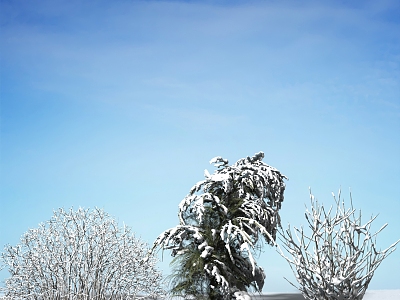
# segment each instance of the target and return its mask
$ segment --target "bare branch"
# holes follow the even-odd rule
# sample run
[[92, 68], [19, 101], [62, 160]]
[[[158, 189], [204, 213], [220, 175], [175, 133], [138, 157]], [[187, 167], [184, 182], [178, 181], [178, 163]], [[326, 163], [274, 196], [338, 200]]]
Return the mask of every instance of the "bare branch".
[[[376, 236], [385, 228], [387, 223], [374, 233], [370, 233], [370, 227], [376, 216], [371, 218], [367, 223], [361, 226], [361, 210], [359, 217], [355, 217], [355, 210], [352, 205], [352, 199], [350, 209], [346, 210], [344, 203], [340, 198], [340, 189], [337, 200], [334, 194], [333, 195], [336, 205], [336, 214], [331, 216], [332, 208], [327, 211], [315, 199], [310, 190], [311, 212], [306, 211], [306, 218], [312, 233], [311, 237], [307, 236], [302, 230], [295, 230], [296, 236], [298, 232], [301, 236], [294, 240], [289, 227], [286, 231], [280, 231], [280, 239], [283, 243], [283, 249], [292, 255], [293, 259], [284, 255], [282, 248], [278, 247], [281, 256], [287, 260], [300, 286], [298, 288], [306, 299], [315, 300], [353, 299], [361, 300], [376, 269], [385, 258], [394, 251], [399, 240], [386, 249], [381, 251], [376, 249]], [[314, 248], [311, 252], [305, 241], [314, 242]]]

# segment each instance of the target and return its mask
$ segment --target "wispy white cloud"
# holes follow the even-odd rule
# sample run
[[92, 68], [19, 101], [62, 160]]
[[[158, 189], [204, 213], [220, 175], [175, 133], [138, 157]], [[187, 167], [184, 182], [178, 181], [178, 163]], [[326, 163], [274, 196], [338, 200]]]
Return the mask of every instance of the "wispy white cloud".
[[[352, 6], [341, 5], [336, 2], [294, 2], [288, 5], [282, 2], [259, 1], [248, 3], [221, 5], [198, 2], [119, 2], [112, 5], [105, 2], [98, 5], [84, 4], [72, 1], [61, 5], [50, 2], [46, 5], [27, 4], [9, 7], [2, 38], [4, 46], [3, 60], [6, 72], [10, 69], [21, 74], [28, 86], [44, 93], [60, 94], [65, 99], [106, 103], [138, 110], [140, 104], [157, 105], [168, 103], [173, 107], [184, 107], [190, 104], [201, 110], [211, 106], [213, 113], [224, 107], [232, 114], [246, 104], [252, 104], [263, 109], [278, 105], [279, 110], [285, 106], [302, 111], [310, 108], [319, 109], [321, 102], [330, 107], [332, 101], [356, 103], [361, 107], [367, 102], [376, 103], [380, 97], [383, 103], [394, 103], [398, 94], [399, 79], [397, 49], [393, 43], [397, 35], [392, 31], [400, 25], [386, 22], [383, 16], [397, 5], [392, 2], [376, 5], [371, 2]], [[384, 41], [386, 49], [382, 52], [380, 40]], [[377, 52], [386, 54], [377, 56]]]

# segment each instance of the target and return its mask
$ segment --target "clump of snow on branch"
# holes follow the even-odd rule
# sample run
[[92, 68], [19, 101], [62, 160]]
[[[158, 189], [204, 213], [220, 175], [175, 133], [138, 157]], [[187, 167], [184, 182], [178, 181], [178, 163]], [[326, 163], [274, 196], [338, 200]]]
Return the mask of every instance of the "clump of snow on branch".
[[280, 248], [280, 253], [289, 263], [300, 286], [298, 288], [306, 299], [315, 300], [328, 300], [345, 299], [362, 300], [376, 269], [384, 259], [396, 249], [395, 247], [399, 240], [383, 251], [377, 248], [376, 240], [377, 234], [383, 230], [387, 225], [382, 226], [377, 232], [371, 234], [371, 224], [377, 217], [373, 217], [363, 225], [361, 219], [361, 211], [357, 214], [351, 202], [350, 208], [346, 209], [344, 203], [340, 198], [340, 189], [337, 200], [333, 193], [336, 204], [336, 212], [332, 212], [332, 207], [327, 211], [324, 206], [319, 204], [310, 191], [311, 205], [311, 212], [307, 209], [305, 214], [311, 234], [307, 236], [302, 227], [299, 229], [295, 227], [295, 238], [292, 234], [290, 227], [282, 234], [280, 239], [291, 258], [287, 257]]
[[5, 280], [5, 294], [12, 299], [44, 299], [48, 300], [57, 299], [85, 300], [94, 299], [125, 299], [142, 295], [162, 295], [161, 274], [155, 267], [157, 260], [155, 256], [147, 256], [148, 249], [146, 244], [135, 238], [129, 227], [119, 228], [115, 220], [111, 218], [102, 210], [97, 208], [93, 210], [79, 208], [77, 211], [59, 209], [48, 222], [40, 224], [38, 228], [30, 230], [23, 235], [19, 244], [15, 246], [7, 245], [0, 257], [12, 276]]
[[[215, 253], [214, 245], [222, 242], [230, 260], [246, 276], [253, 279], [254, 284], [258, 291], [262, 289], [265, 277], [263, 269], [257, 265], [252, 253], [261, 238], [274, 246], [276, 237], [277, 227], [280, 223], [279, 211], [284, 197], [285, 184], [283, 180], [288, 179], [276, 169], [263, 162], [264, 153], [260, 152], [251, 157], [241, 159], [234, 164], [230, 166], [227, 160], [220, 157], [215, 157], [209, 162], [217, 168], [212, 175], [206, 169], [204, 173], [205, 179], [195, 184], [179, 205], [179, 225], [164, 232], [158, 237], [153, 246], [153, 250], [159, 247], [163, 249], [171, 249], [173, 257], [187, 251], [187, 246], [195, 243], [201, 251], [201, 256], [204, 260], [204, 270], [206, 275], [213, 280], [221, 291], [228, 292], [233, 288], [231, 279], [234, 275], [225, 261], [218, 260], [220, 253]], [[211, 218], [214, 226], [211, 230], [212, 238], [208, 238], [204, 224], [211, 222], [206, 218]]]
[[237, 292], [234, 293], [234, 298], [237, 300], [251, 300], [251, 298], [249, 294], [245, 292], [241, 291]]

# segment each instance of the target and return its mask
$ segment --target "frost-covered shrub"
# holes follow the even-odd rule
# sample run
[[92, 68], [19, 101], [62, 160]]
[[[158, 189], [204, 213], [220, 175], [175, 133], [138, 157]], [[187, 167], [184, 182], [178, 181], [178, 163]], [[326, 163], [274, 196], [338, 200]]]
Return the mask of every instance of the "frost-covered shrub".
[[371, 218], [368, 222], [362, 225], [361, 218], [361, 210], [357, 215], [350, 200], [350, 208], [346, 209], [343, 201], [341, 201], [339, 190], [338, 200], [332, 192], [336, 205], [336, 212], [332, 212], [332, 207], [327, 211], [321, 203], [321, 206], [310, 192], [311, 204], [311, 212], [307, 209], [305, 215], [312, 234], [308, 235], [304, 232], [303, 227], [299, 229], [295, 227], [295, 239], [289, 227], [279, 238], [283, 243], [283, 247], [291, 254], [292, 258], [286, 257], [280, 248], [280, 253], [289, 263], [300, 286], [298, 288], [306, 299], [315, 300], [336, 300], [341, 299], [362, 300], [375, 271], [382, 261], [386, 257], [395, 250], [395, 246], [400, 240], [384, 250], [378, 249], [376, 243], [377, 234], [388, 225], [384, 224], [376, 233], [371, 233], [370, 227], [376, 217]]
[[40, 224], [37, 229], [31, 229], [22, 236], [20, 244], [13, 246], [6, 246], [0, 257], [12, 276], [5, 280], [5, 293], [11, 299], [43, 299], [50, 300], [54, 299], [83, 300], [125, 299], [141, 294], [153, 295], [162, 294], [161, 283], [161, 273], [155, 268], [156, 260], [155, 256], [147, 256], [148, 249], [146, 244], [135, 238], [130, 228], [126, 227], [119, 228], [115, 220], [102, 210], [98, 209], [91, 210], [80, 208], [76, 211], [59, 209], [48, 222]]
[[172, 283], [172, 294], [197, 297], [201, 294], [213, 299], [229, 299], [237, 290], [246, 291], [250, 286], [259, 291], [263, 288], [265, 275], [263, 269], [257, 265], [254, 255], [262, 240], [271, 244], [275, 243], [277, 226], [280, 222], [279, 212], [284, 196], [285, 185], [283, 181], [285, 177], [278, 170], [262, 162], [265, 153], [259, 152], [255, 156], [241, 159], [229, 167], [228, 161], [218, 156], [210, 161], [218, 168], [212, 175], [205, 171], [205, 180], [198, 182], [181, 202], [179, 206], [179, 225], [164, 232], [158, 237], [153, 246], [153, 250], [159, 247], [172, 250], [175, 266]]

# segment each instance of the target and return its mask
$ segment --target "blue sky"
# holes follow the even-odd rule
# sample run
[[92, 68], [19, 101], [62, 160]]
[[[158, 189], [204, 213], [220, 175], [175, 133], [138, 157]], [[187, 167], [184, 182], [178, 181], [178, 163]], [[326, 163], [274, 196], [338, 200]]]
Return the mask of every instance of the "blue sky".
[[[212, 157], [221, 156], [233, 163], [243, 157], [264, 150], [264, 161], [278, 169], [289, 178], [281, 213], [283, 226], [305, 224], [304, 205], [309, 203], [309, 185], [317, 198], [327, 206], [333, 203], [331, 192], [341, 188], [346, 201], [351, 187], [354, 206], [362, 210], [365, 222], [372, 215], [379, 214], [375, 228], [387, 222], [388, 226], [377, 239], [383, 249], [400, 238], [400, 199], [398, 191], [400, 184], [400, 6], [398, 1], [242, 1], [58, 1], [1, 1], [1, 129], [0, 246], [17, 243], [23, 233], [51, 217], [53, 210], [59, 207], [100, 207], [120, 221], [132, 227], [139, 237], [151, 244], [163, 230], [177, 225], [178, 205], [196, 182], [203, 179], [203, 169], [214, 170], [208, 162]], [[267, 272], [264, 292], [295, 292], [282, 276], [293, 280], [289, 266], [273, 249], [267, 247], [258, 262]], [[400, 250], [386, 258], [375, 274], [369, 289], [400, 289]], [[168, 275], [169, 253], [165, 252], [160, 268]], [[8, 275], [3, 270], [0, 274], [1, 282]]]

